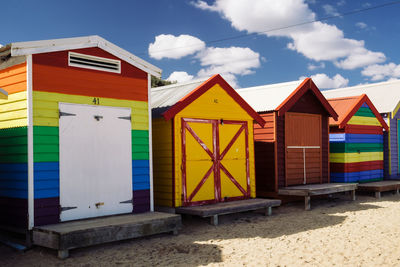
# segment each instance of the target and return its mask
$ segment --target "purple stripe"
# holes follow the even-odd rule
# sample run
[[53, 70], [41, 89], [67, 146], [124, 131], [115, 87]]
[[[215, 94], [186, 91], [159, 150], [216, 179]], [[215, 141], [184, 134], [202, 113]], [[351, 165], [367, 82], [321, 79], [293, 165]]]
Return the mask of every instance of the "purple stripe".
[[28, 202], [26, 199], [12, 198], [4, 197], [0, 197], [0, 225], [2, 225], [19, 228], [26, 229], [28, 223], [27, 219], [28, 209]]
[[133, 191], [133, 213], [139, 213], [146, 212], [150, 211], [150, 190], [139, 190], [137, 191]]
[[59, 212], [60, 202], [58, 197], [52, 197], [54, 198], [35, 199], [34, 203], [35, 209], [34, 215], [35, 217], [35, 223], [34, 221], [35, 226], [45, 225], [50, 224], [54, 224], [60, 222], [59, 216]]

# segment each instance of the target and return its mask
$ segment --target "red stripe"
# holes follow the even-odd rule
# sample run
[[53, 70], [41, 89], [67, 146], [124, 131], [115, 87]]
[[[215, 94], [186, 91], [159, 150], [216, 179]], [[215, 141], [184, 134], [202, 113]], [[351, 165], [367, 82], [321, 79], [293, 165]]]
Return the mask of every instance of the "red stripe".
[[351, 163], [330, 163], [330, 171], [334, 173], [342, 173], [355, 172], [373, 170], [377, 170], [382, 169], [384, 168], [384, 164], [383, 160], [379, 160], [381, 161], [370, 161]]
[[235, 135], [229, 143], [219, 158], [221, 160], [223, 159], [226, 154], [238, 138], [243, 131], [244, 130], [244, 126], [242, 126]]

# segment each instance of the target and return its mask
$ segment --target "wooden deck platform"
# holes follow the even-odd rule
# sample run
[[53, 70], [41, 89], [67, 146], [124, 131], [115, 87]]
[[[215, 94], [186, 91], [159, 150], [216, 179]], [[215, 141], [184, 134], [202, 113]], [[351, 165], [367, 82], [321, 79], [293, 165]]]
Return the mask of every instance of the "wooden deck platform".
[[379, 199], [381, 196], [381, 192], [391, 191], [395, 191], [397, 195], [399, 195], [400, 185], [400, 180], [386, 180], [384, 181], [373, 182], [367, 183], [363, 183], [358, 185], [358, 189], [356, 190], [360, 191], [375, 192], [375, 197]]
[[355, 191], [357, 188], [357, 183], [325, 183], [323, 184], [312, 184], [306, 185], [292, 186], [286, 187], [279, 189], [278, 193], [279, 195], [298, 196], [304, 196], [305, 200], [305, 210], [311, 210], [311, 196], [322, 195], [327, 195], [335, 193], [344, 192], [351, 192], [351, 196], [352, 200], [355, 200]]
[[210, 223], [213, 225], [218, 225], [218, 216], [223, 215], [243, 212], [257, 210], [261, 209], [265, 209], [265, 215], [271, 216], [272, 212], [272, 207], [280, 206], [281, 202], [280, 200], [270, 199], [259, 199], [251, 199], [234, 201], [205, 205], [201, 206], [185, 207], [180, 207], [175, 209], [175, 212], [179, 214], [185, 214], [203, 217], [205, 218], [210, 217], [211, 219]]
[[146, 236], [162, 233], [171, 232], [176, 235], [182, 226], [180, 215], [157, 212], [147, 212], [149, 213], [121, 215], [107, 217], [87, 219], [37, 227], [33, 228], [33, 244], [58, 250], [58, 257], [63, 259], [69, 256], [69, 250], [71, 249], [105, 243], [122, 240]]

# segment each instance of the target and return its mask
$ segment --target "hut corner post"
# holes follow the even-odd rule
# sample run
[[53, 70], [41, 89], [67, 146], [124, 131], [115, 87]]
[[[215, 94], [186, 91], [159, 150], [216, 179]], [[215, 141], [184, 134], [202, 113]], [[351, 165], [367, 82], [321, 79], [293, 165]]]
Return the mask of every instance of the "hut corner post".
[[28, 215], [27, 213], [28, 219], [28, 229], [26, 238], [28, 247], [31, 243], [30, 232], [34, 226], [34, 177], [33, 146], [33, 102], [32, 98], [33, 94], [32, 92], [33, 88], [32, 81], [32, 55], [27, 55], [26, 61], [27, 67], [27, 115], [28, 145]]
[[149, 129], [148, 133], [149, 143], [149, 163], [150, 193], [150, 211], [153, 212], [154, 210], [154, 197], [153, 176], [153, 156], [152, 149], [153, 151], [152, 144], [152, 123], [151, 102], [151, 74], [148, 73], [148, 117]]

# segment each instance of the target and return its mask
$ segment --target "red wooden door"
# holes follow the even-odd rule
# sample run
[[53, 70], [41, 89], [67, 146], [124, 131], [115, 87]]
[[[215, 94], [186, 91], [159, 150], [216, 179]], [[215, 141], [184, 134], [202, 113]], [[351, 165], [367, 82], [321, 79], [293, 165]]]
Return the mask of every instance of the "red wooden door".
[[184, 206], [191, 206], [246, 198], [250, 197], [249, 155], [248, 146], [248, 122], [181, 118], [182, 140], [182, 172], [183, 194], [183, 202]]
[[321, 143], [322, 137], [321, 120], [321, 116], [314, 114], [292, 113], [289, 112], [285, 114], [285, 173], [285, 182], [286, 186], [303, 184], [320, 183], [322, 180], [322, 156]]

